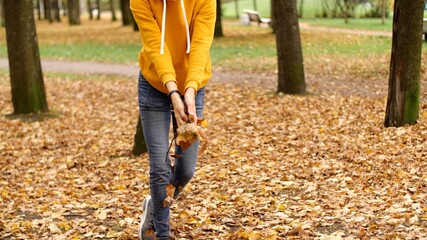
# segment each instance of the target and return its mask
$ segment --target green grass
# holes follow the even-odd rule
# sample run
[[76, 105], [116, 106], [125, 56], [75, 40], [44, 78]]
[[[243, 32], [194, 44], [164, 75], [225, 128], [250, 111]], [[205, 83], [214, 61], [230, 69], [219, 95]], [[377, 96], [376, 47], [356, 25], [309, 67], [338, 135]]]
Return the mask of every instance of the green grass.
[[[263, 17], [270, 17], [270, 0], [239, 0], [237, 5], [238, 11], [238, 16], [242, 15], [246, 9], [254, 10], [255, 8], [254, 2], [256, 2], [256, 9], [260, 14]], [[234, 1], [234, 0], [233, 1], [226, 3], [222, 4], [222, 13], [224, 18], [236, 18], [236, 5]]]
[[[350, 19], [348, 24], [344, 23], [344, 19], [318, 18], [315, 17], [321, 12], [321, 0], [304, 0], [303, 11], [303, 17], [300, 21], [314, 26], [318, 26], [351, 29], [371, 30], [380, 31], [392, 31], [392, 18], [390, 17], [386, 19], [386, 24], [381, 24], [381, 19], [359, 18], [354, 18]], [[245, 9], [254, 9], [254, 1], [256, 1], [257, 10], [262, 17], [270, 17], [270, 9], [271, 5], [270, 0], [239, 0], [238, 3], [239, 16], [243, 14]], [[236, 18], [236, 4], [233, 0], [222, 4], [223, 16], [225, 18]], [[363, 11], [359, 9], [358, 12], [360, 13]], [[299, 5], [300, 0], [298, 0]]]
[[[226, 37], [215, 39], [211, 51], [213, 66], [231, 70], [248, 71], [254, 70], [259, 71], [271, 71], [275, 69], [276, 59], [276, 52], [275, 37], [268, 28], [251, 26], [243, 26], [239, 24], [238, 20], [224, 20], [224, 29]], [[391, 45], [391, 38], [334, 33], [311, 31], [301, 31], [304, 56], [307, 60], [333, 56], [346, 57], [364, 57], [389, 53]], [[126, 43], [113, 41], [109, 43], [98, 42], [94, 43], [87, 39], [88, 42], [62, 43], [55, 43], [46, 38], [39, 45], [42, 59], [51, 59], [81, 61], [90, 61], [125, 64], [136, 64], [140, 46], [139, 43]], [[0, 45], [0, 57], [7, 57], [5, 45], [3, 41]], [[69, 33], [70, 38], [75, 38], [73, 33]]]
[[[52, 31], [51, 25], [45, 24], [39, 24], [38, 32], [40, 33], [39, 45], [42, 59], [48, 59], [83, 61], [92, 61], [125, 64], [135, 64], [140, 49], [139, 34], [129, 29], [114, 25], [108, 27], [107, 23], [99, 22], [85, 23], [77, 29], [66, 26], [55, 26], [56, 32]], [[244, 26], [237, 20], [227, 19], [223, 21], [225, 37], [214, 40], [211, 52], [213, 63], [215, 67], [229, 70], [267, 72], [275, 70], [277, 61], [276, 52], [275, 37], [267, 27]], [[324, 32], [312, 30], [301, 30], [304, 59], [308, 61], [321, 61], [332, 57], [341, 59], [372, 58], [387, 56], [390, 52], [392, 39], [388, 37], [380, 37], [351, 34]], [[4, 41], [0, 41], [0, 57], [8, 57]], [[427, 52], [427, 44], [424, 44], [424, 52]], [[94, 28], [99, 32], [93, 34]], [[329, 19], [330, 23], [337, 19]], [[5, 35], [0, 35], [0, 40]], [[101, 25], [106, 29], [100, 29]]]
[[345, 23], [344, 19], [338, 18], [318, 18], [316, 19], [301, 19], [300, 22], [302, 23], [306, 23], [313, 26], [317, 26], [337, 28], [354, 29], [366, 30], [379, 31], [385, 31], [392, 32], [392, 18], [387, 18], [385, 24], [382, 24], [381, 19], [366, 18], [362, 18], [350, 19], [348, 24]]
[[[237, 24], [227, 24], [226, 31], [226, 37], [214, 40], [214, 42], [211, 53], [214, 66], [227, 69], [244, 70], [270, 71], [275, 69], [276, 55], [275, 37], [268, 28], [251, 27], [241, 26]], [[338, 33], [334, 33], [311, 31], [301, 31], [304, 58], [308, 60], [315, 60], [332, 57], [347, 58], [362, 58], [388, 54], [390, 53], [392, 39], [388, 37], [380, 37]]]
[[[271, 4], [270, 0], [239, 0], [237, 5], [238, 9], [239, 16], [244, 13], [245, 9], [255, 10], [254, 1], [256, 4], [256, 9], [262, 17], [270, 17], [271, 11]], [[320, 8], [320, 0], [305, 0], [304, 2], [303, 13], [304, 17], [309, 18], [314, 18], [316, 13]], [[223, 3], [222, 6], [222, 11], [223, 17], [228, 18], [236, 18], [236, 5], [234, 0], [229, 1], [231, 2]]]

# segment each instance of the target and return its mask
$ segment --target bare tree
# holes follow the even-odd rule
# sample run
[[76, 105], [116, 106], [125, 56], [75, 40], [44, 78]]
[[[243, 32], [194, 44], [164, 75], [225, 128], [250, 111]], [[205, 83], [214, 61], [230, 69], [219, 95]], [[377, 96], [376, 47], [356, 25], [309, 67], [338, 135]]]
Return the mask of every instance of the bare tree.
[[142, 154], [143, 153], [147, 152], [146, 144], [143, 131], [141, 119], [139, 116], [138, 119], [136, 130], [134, 137], [134, 143], [132, 153], [133, 155], [138, 156]]
[[79, 25], [81, 24], [80, 17], [80, 1], [78, 0], [68, 0], [67, 2], [68, 10], [69, 24], [72, 25]]
[[51, 4], [52, 9], [54, 14], [54, 18], [53, 19], [58, 22], [60, 22], [61, 21], [60, 16], [60, 1], [58, 0], [50, 0], [52, 1]]
[[236, 18], [239, 18], [239, 9], [238, 0], [234, 0], [235, 4]]
[[4, 27], [5, 25], [5, 21], [4, 17], [5, 19], [4, 12], [4, 0], [0, 0], [0, 27]]
[[64, 17], [68, 16], [68, 0], [61, 0], [61, 4], [63, 11], [63, 15]]
[[97, 20], [100, 20], [101, 18], [101, 4], [100, 0], [96, 0], [97, 12]]
[[276, 18], [275, 15], [275, 0], [271, 0], [270, 4], [270, 8], [271, 22], [270, 27], [272, 28], [272, 32], [275, 33]]
[[[37, 17], [38, 20], [41, 20], [41, 7], [40, 0], [36, 0]], [[2, 0], [0, 0], [0, 1], [4, 1]]]
[[122, 21], [124, 26], [129, 25], [132, 23], [132, 17], [133, 17], [130, 10], [129, 0], [120, 0], [120, 6], [122, 14]]
[[51, 11], [51, 4], [50, 0], [43, 0], [44, 17], [44, 19], [50, 21], [48, 22], [52, 22], [53, 21]]
[[275, 28], [277, 47], [279, 80], [278, 81], [278, 92], [281, 92], [289, 94], [302, 94], [306, 92], [306, 86], [304, 74], [303, 58], [298, 20], [297, 5], [296, 0], [289, 0], [285, 1], [279, 0], [275, 0], [273, 8], [274, 8]]
[[93, 18], [93, 5], [91, 0], [87, 0], [86, 5], [89, 16], [89, 19], [92, 20]]
[[131, 13], [131, 17], [130, 15], [133, 25], [133, 29], [136, 33], [137, 32], [139, 31], [139, 27], [133, 15]]
[[356, 7], [364, 1], [362, 0], [321, 0], [321, 9], [322, 7], [321, 17], [329, 17], [336, 18], [340, 17], [344, 18], [346, 23], [348, 23], [348, 19], [354, 17], [355, 17]]
[[222, 37], [224, 36], [222, 28], [221, 13], [221, 0], [215, 0], [217, 1], [216, 16], [216, 21], [215, 26], [214, 37]]
[[303, 17], [303, 12], [304, 8], [303, 10], [304, 4], [304, 0], [300, 0], [300, 3], [298, 16], [301, 18]]
[[4, 2], [5, 12], [6, 34], [12, 93], [12, 99], [14, 114], [36, 113], [43, 112], [47, 112], [48, 108], [41, 66], [35, 24], [32, 0], [7, 0]]
[[111, 13], [112, 13], [112, 21], [117, 21], [117, 18], [114, 4], [114, 0], [109, 0]]
[[382, 24], [385, 24], [385, 21], [387, 10], [388, 1], [386, 0], [381, 0], [381, 16]]
[[413, 0], [409, 1], [401, 0], [395, 0], [393, 22], [393, 29], [392, 52], [390, 64], [389, 85], [385, 122], [385, 127], [398, 127], [407, 124], [414, 124], [418, 121], [419, 113], [420, 85], [421, 56], [422, 50], [422, 37], [423, 17], [425, 0]]

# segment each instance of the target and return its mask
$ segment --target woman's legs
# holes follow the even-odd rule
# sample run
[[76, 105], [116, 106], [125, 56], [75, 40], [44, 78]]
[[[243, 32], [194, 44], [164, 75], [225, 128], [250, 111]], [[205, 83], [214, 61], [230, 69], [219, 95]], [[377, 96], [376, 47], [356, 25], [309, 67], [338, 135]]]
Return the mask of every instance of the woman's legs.
[[[166, 197], [166, 186], [171, 183], [176, 186], [175, 195], [176, 198], [183, 188], [190, 180], [194, 174], [197, 159], [198, 145], [198, 141], [191, 146], [183, 153], [181, 158], [176, 159], [174, 169], [174, 173], [171, 172], [168, 148], [169, 142], [169, 134], [171, 118], [170, 101], [165, 94], [160, 92], [154, 88], [140, 75], [138, 86], [138, 92], [139, 106], [144, 136], [147, 146], [149, 156], [150, 168], [150, 182], [151, 200], [153, 204], [153, 221], [156, 232], [157, 239], [168, 239], [170, 230], [169, 222], [170, 214], [170, 208], [162, 206], [163, 201]], [[203, 110], [204, 89], [200, 89], [196, 96], [196, 107], [197, 115], [201, 118]], [[177, 154], [180, 154], [180, 147], [177, 147]]]
[[168, 149], [170, 124], [171, 115], [170, 110], [170, 102], [166, 95], [153, 88], [140, 73], [138, 87], [138, 91], [139, 107], [143, 130], [149, 156], [150, 172], [150, 184], [151, 200], [153, 204], [153, 221], [157, 236], [157, 239], [169, 239], [170, 226], [169, 225], [169, 207], [163, 207], [162, 203], [166, 196], [166, 187], [169, 183], [171, 173]]
[[[179, 195], [182, 190], [185, 186], [191, 179], [194, 175], [198, 154], [199, 140], [194, 143], [183, 152], [180, 146], [175, 145], [175, 155], [183, 156], [175, 159], [174, 168], [174, 172], [171, 177], [170, 183], [176, 187], [174, 196], [175, 200]], [[196, 112], [198, 117], [202, 119], [203, 113], [203, 107], [204, 103], [205, 89], [201, 88], [197, 93], [195, 101], [196, 105]]]

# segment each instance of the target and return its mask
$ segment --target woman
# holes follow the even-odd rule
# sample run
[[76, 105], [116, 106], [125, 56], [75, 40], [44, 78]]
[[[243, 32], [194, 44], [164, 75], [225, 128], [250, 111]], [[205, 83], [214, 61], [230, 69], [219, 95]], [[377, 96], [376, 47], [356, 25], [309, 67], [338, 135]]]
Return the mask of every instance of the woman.
[[[211, 75], [211, 67], [209, 51], [212, 42], [216, 15], [216, 0], [130, 0], [132, 13], [139, 27], [143, 46], [139, 56], [140, 73], [138, 87], [138, 95], [140, 112], [144, 135], [148, 149], [150, 168], [150, 190], [151, 196], [145, 198], [143, 204], [143, 214], [140, 225], [139, 233], [140, 239], [154, 239], [153, 231], [157, 239], [169, 239], [170, 231], [169, 219], [170, 213], [169, 207], [162, 204], [166, 197], [166, 187], [170, 184], [176, 187], [174, 198], [176, 199], [183, 188], [193, 177], [197, 159], [198, 141], [184, 151], [176, 146], [176, 154], [182, 156], [175, 160], [174, 171], [171, 167], [168, 150], [169, 140], [169, 131], [171, 119], [175, 117], [178, 127], [190, 121], [197, 123], [197, 118], [201, 118], [203, 111], [203, 103], [205, 86]], [[173, 109], [173, 116], [171, 117], [171, 109]]]

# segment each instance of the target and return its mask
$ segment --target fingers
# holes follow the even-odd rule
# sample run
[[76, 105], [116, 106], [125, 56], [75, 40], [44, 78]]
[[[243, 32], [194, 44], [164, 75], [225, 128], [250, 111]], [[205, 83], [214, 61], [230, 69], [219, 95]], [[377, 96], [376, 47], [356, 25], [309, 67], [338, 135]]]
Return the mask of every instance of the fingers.
[[175, 112], [175, 117], [177, 120], [178, 125], [180, 126], [186, 123], [187, 121], [188, 123], [188, 118], [185, 112], [184, 107], [183, 105], [182, 108], [177, 111], [176, 109]]
[[189, 120], [194, 123], [197, 124], [197, 118], [195, 102], [195, 90], [192, 88], [188, 88], [185, 94], [185, 103], [187, 107], [187, 111], [190, 118]]
[[198, 119], [195, 109], [195, 105], [191, 105], [193, 106], [187, 106], [188, 113], [189, 117], [189, 121], [190, 121], [196, 124], [197, 126], [197, 117]]
[[184, 101], [176, 94], [172, 95], [172, 102], [175, 114], [175, 117], [179, 126], [189, 122], [195, 123], [197, 126], [197, 119], [198, 119], [196, 111], [195, 100], [194, 91], [187, 91], [184, 97]]
[[176, 122], [178, 123], [178, 126], [180, 126], [186, 123], [188, 120], [187, 114], [185, 112], [185, 108], [184, 103], [181, 99], [180, 97], [176, 97], [172, 98], [172, 103], [175, 115]]
[[185, 121], [180, 117], [177, 116], [177, 114], [175, 114], [176, 122], [177, 120], [178, 127], [183, 125], [187, 122]]

